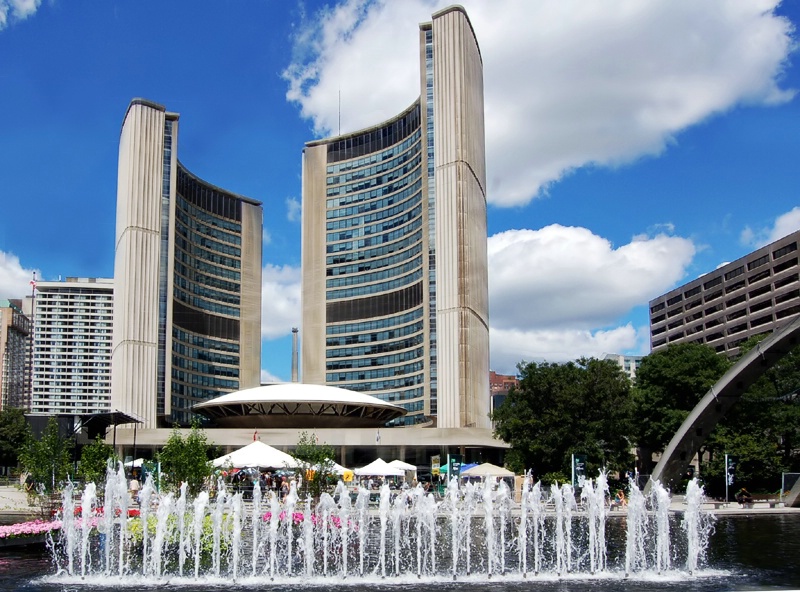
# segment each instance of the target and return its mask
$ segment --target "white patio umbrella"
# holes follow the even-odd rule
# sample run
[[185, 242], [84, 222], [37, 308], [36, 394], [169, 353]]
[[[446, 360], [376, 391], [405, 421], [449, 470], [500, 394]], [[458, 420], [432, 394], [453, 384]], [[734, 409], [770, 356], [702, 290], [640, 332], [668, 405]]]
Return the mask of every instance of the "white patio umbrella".
[[124, 466], [128, 468], [141, 468], [143, 463], [145, 462], [145, 460], [141, 458], [139, 458], [134, 460], [128, 461], [124, 463]]
[[359, 476], [391, 476], [400, 477], [404, 476], [405, 472], [403, 469], [394, 467], [379, 458], [363, 467], [355, 469], [355, 474]]
[[246, 446], [228, 454], [214, 459], [212, 462], [215, 467], [230, 466], [234, 468], [241, 468], [252, 467], [278, 469], [283, 468], [296, 468], [301, 465], [294, 457], [262, 442], [258, 441], [254, 441]]

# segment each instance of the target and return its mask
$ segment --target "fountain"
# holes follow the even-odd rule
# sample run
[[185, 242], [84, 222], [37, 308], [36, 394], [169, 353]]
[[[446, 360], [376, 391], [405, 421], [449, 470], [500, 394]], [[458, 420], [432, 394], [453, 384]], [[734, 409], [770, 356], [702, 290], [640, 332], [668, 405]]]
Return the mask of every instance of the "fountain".
[[289, 581], [315, 578], [364, 581], [397, 578], [469, 580], [495, 578], [650, 577], [654, 574], [684, 578], [703, 569], [711, 524], [709, 515], [701, 510], [703, 490], [695, 480], [689, 484], [686, 509], [682, 515], [669, 511], [669, 493], [657, 482], [646, 497], [632, 481], [627, 512], [609, 513], [607, 475], [587, 480], [578, 493], [568, 483], [544, 489], [527, 475], [516, 497], [505, 482], [488, 479], [481, 484], [461, 484], [452, 477], [440, 498], [418, 487], [392, 490], [385, 483], [376, 498], [362, 487], [352, 492], [340, 482], [332, 495], [324, 492], [318, 500], [302, 499], [293, 486], [283, 500], [275, 492], [254, 487], [252, 501], [228, 491], [224, 482], [218, 481], [212, 498], [207, 490], [190, 500], [185, 485], [175, 493], [160, 493], [150, 478], [141, 489], [138, 516], [130, 517], [124, 471], [109, 469], [104, 487], [88, 484], [80, 496], [81, 509], [75, 508], [73, 486], [64, 489], [62, 529], [52, 542], [58, 581], [97, 576], [106, 582], [118, 578], [142, 577], [152, 581]]

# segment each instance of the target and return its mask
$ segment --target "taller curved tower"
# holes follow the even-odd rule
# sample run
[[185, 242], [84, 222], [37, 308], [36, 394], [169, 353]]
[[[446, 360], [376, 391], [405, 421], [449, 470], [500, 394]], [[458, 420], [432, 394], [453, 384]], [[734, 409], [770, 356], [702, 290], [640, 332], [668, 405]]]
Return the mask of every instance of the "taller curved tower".
[[140, 418], [147, 429], [169, 424], [186, 425], [193, 418], [190, 409], [194, 404], [228, 392], [260, 385], [260, 350], [262, 230], [263, 218], [261, 203], [226, 191], [197, 178], [178, 161], [178, 115], [153, 102], [135, 98], [128, 107], [120, 136], [115, 257], [115, 286], [111, 400], [112, 408]]
[[489, 353], [487, 239], [482, 59], [474, 31], [463, 8], [451, 7], [434, 14], [430, 23], [420, 24], [420, 98], [396, 117], [367, 129], [306, 144], [303, 160], [303, 316], [302, 369], [304, 382], [326, 384], [363, 392], [405, 407], [409, 413], [395, 422], [407, 425], [435, 424], [438, 428], [489, 427]]

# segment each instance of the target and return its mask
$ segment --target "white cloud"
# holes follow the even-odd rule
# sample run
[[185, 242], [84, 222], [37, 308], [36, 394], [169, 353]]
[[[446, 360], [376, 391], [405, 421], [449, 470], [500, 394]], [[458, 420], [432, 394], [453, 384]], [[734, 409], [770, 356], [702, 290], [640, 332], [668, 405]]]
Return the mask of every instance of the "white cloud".
[[270, 233], [265, 226], [262, 229], [262, 243], [263, 245], [267, 245], [271, 243], [272, 241], [272, 237]]
[[648, 347], [648, 333], [629, 324], [619, 326], [620, 320], [634, 309], [669, 289], [684, 276], [695, 252], [694, 244], [688, 239], [661, 234], [635, 237], [627, 244], [615, 248], [609, 241], [584, 228], [552, 225], [538, 230], [510, 230], [490, 237], [488, 242], [489, 284], [492, 368], [500, 372], [510, 372], [520, 360], [544, 359], [555, 361], [576, 359], [582, 356], [600, 356], [604, 353], [624, 353], [632, 350], [643, 351]]
[[290, 335], [292, 327], [298, 327], [301, 319], [301, 303], [300, 292], [301, 276], [300, 269], [292, 266], [277, 266], [268, 264], [263, 267], [262, 274], [262, 321], [261, 334], [263, 339], [274, 339]]
[[265, 369], [261, 369], [260, 379], [262, 384], [265, 383], [269, 383], [284, 382], [282, 379]]
[[[795, 93], [779, 88], [778, 81], [792, 45], [790, 21], [772, 14], [779, 0], [648, 0], [605, 0], [587, 3], [581, 0], [544, 0], [534, 3], [523, 0], [463, 1], [477, 34], [484, 63], [488, 186], [489, 201], [498, 205], [525, 204], [572, 170], [587, 165], [616, 166], [662, 152], [682, 130], [739, 104], [775, 104], [789, 100]], [[412, 103], [419, 95], [418, 25], [450, 1], [405, 0], [401, 2], [351, 0], [316, 15], [296, 36], [295, 61], [284, 71], [289, 87], [286, 98], [299, 104], [303, 116], [310, 119], [319, 135], [357, 130], [391, 117]]]
[[748, 226], [740, 233], [740, 242], [744, 245], [755, 248], [759, 248], [782, 238], [800, 229], [800, 207], [794, 207], [793, 209], [777, 217], [771, 227], [767, 227], [755, 230]]
[[302, 210], [300, 201], [294, 198], [286, 198], [287, 216], [287, 220], [294, 222], [301, 220], [301, 216]]
[[490, 237], [488, 241], [489, 273], [490, 323], [494, 329], [505, 330], [515, 328], [525, 331], [559, 328], [571, 330], [582, 330], [606, 326], [617, 321], [634, 307], [642, 304], [670, 288], [683, 277], [695, 251], [693, 243], [688, 239], [660, 234], [653, 237], [636, 237], [629, 243], [616, 248], [605, 239], [584, 228], [551, 225], [539, 230], [509, 230]]
[[[491, 368], [500, 373], [515, 373], [517, 363], [535, 361], [561, 362], [587, 357], [601, 358], [605, 353], [622, 353], [634, 349], [642, 349], [642, 331], [638, 331], [630, 324], [606, 330], [571, 330], [549, 329], [524, 331], [515, 329], [503, 330], [492, 329], [490, 333], [491, 351]], [[645, 333], [644, 338], [649, 339]]]
[[11, 23], [10, 22], [23, 20], [34, 14], [41, 4], [41, 0], [0, 0], [0, 31]]
[[31, 291], [30, 282], [34, 276], [34, 272], [41, 280], [41, 275], [38, 270], [30, 269], [25, 269], [21, 264], [18, 257], [10, 253], [0, 251], [0, 299], [21, 299], [30, 294]]

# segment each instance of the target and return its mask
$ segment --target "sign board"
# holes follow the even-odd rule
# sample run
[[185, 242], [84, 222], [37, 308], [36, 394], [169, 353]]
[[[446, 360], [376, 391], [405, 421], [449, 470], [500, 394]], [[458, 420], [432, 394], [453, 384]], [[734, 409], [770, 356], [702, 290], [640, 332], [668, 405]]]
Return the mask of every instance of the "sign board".
[[572, 475], [572, 486], [582, 488], [586, 478], [586, 455], [582, 454], [573, 454], [572, 459], [573, 468]]
[[440, 455], [436, 455], [431, 457], [431, 474], [434, 476], [438, 476], [440, 473]]
[[452, 454], [448, 456], [448, 477], [454, 476], [458, 479], [460, 476], [461, 469], [463, 462], [463, 456], [459, 454]]

